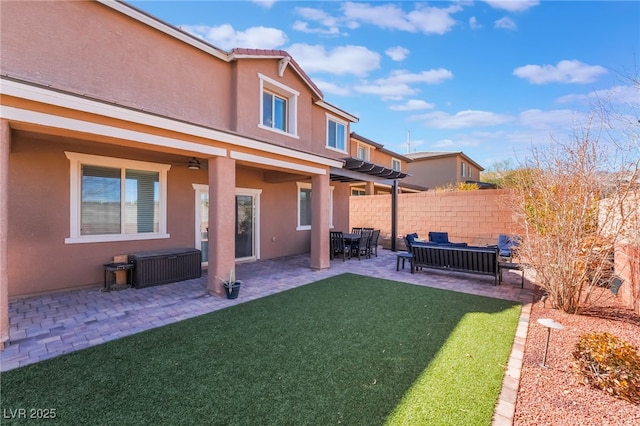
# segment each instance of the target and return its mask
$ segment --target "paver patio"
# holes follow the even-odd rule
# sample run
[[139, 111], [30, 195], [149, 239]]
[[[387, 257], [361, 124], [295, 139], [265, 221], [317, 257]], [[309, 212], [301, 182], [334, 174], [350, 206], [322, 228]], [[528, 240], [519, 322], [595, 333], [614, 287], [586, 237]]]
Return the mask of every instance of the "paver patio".
[[396, 252], [378, 249], [379, 256], [369, 259], [333, 260], [328, 270], [310, 270], [308, 254], [237, 265], [237, 276], [243, 283], [237, 300], [208, 295], [206, 270], [201, 278], [164, 285], [139, 289], [130, 288], [111, 292], [102, 292], [99, 287], [17, 299], [10, 302], [10, 340], [0, 355], [0, 371], [6, 371], [101, 343], [273, 294], [346, 272], [491, 297], [523, 302], [523, 310], [494, 422], [495, 425], [511, 424], [528, 322], [533, 284], [526, 279], [524, 289], [520, 288], [520, 275], [505, 271], [503, 285], [493, 286], [493, 278], [474, 275], [433, 270], [426, 270], [411, 274], [409, 268], [396, 272]]

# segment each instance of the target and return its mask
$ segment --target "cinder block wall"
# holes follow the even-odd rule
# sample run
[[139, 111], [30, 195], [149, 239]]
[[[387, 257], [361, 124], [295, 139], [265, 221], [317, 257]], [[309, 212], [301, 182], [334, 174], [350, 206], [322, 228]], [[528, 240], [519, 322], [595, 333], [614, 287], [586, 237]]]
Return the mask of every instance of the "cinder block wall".
[[[398, 195], [398, 222], [397, 235], [401, 236], [415, 232], [421, 237], [427, 238], [429, 231], [449, 232], [449, 240], [456, 242], [466, 242], [471, 245], [481, 245], [496, 244], [499, 233], [514, 234], [516, 228], [510, 211], [504, 207], [507, 192], [503, 190], [479, 190], [474, 191], [440, 192], [426, 192]], [[383, 238], [391, 235], [391, 195], [377, 195], [375, 196], [359, 196], [350, 198], [350, 227], [359, 226], [379, 228]]]
[[[505, 199], [508, 193], [504, 190], [480, 190], [476, 191], [441, 192], [427, 192], [398, 195], [398, 237], [414, 232], [426, 239], [429, 231], [448, 231], [450, 240], [456, 242], [466, 242], [471, 245], [483, 245], [496, 244], [498, 235], [502, 233], [511, 234], [518, 234], [512, 212], [507, 209]], [[350, 197], [350, 214], [349, 221], [350, 227], [358, 226], [380, 228], [382, 239], [391, 235], [391, 195], [373, 195]], [[640, 247], [620, 244], [616, 249], [615, 258], [615, 272], [625, 280], [619, 292], [619, 297], [625, 305], [640, 313]]]

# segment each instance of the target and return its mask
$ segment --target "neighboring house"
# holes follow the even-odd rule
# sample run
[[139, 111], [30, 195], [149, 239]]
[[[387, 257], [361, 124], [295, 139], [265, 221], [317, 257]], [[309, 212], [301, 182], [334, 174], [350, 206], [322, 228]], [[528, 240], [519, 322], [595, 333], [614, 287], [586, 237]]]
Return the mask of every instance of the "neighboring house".
[[[407, 173], [407, 163], [412, 161], [405, 156], [389, 150], [385, 149], [383, 145], [366, 138], [354, 132], [351, 131], [349, 151], [352, 157], [363, 161], [385, 166], [392, 170]], [[389, 194], [392, 190], [392, 186], [384, 183], [368, 182], [356, 182], [351, 184], [351, 195], [368, 195]], [[406, 183], [408, 178], [399, 181], [398, 193], [413, 192], [418, 192], [428, 189], [419, 185], [411, 185]]]
[[412, 160], [407, 165], [407, 172], [409, 176], [404, 180], [405, 184], [421, 185], [433, 189], [440, 187], [453, 186], [469, 181], [474, 182], [479, 182], [480, 178], [480, 172], [485, 169], [462, 152], [413, 152], [404, 156]]
[[348, 161], [350, 126], [358, 118], [324, 101], [323, 94], [286, 51], [241, 49], [225, 52], [124, 3], [111, 1], [81, 2], [1, 2], [0, 157], [0, 347], [8, 337], [8, 298], [73, 288], [95, 286], [103, 281], [103, 266], [115, 256], [149, 250], [189, 247], [201, 249], [208, 267], [208, 288], [215, 294], [223, 293], [218, 277], [227, 277], [237, 262], [309, 253], [311, 268], [329, 268], [329, 228], [349, 229], [350, 183], [368, 181], [390, 185], [405, 174], [392, 170], [392, 163], [382, 167], [384, 175], [360, 169]]

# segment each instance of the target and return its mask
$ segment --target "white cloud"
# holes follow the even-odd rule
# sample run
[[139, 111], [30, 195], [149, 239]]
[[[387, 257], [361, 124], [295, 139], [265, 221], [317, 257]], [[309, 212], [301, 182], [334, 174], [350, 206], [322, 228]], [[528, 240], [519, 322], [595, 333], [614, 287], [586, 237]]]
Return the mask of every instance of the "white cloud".
[[494, 27], [500, 29], [514, 30], [518, 28], [517, 27], [516, 22], [511, 19], [507, 17], [504, 17], [494, 22]]
[[479, 24], [476, 17], [474, 16], [469, 19], [469, 25], [471, 29], [477, 29], [482, 28], [482, 25]]
[[579, 117], [575, 111], [569, 110], [550, 110], [546, 111], [535, 109], [524, 111], [519, 114], [518, 122], [523, 126], [534, 129], [565, 130], [565, 131], [575, 127], [576, 121]]
[[405, 70], [397, 70], [392, 72], [389, 77], [376, 80], [376, 84], [384, 85], [386, 84], [409, 83], [415, 83], [438, 84], [446, 80], [453, 78], [453, 73], [445, 69], [441, 68], [439, 69], [434, 69], [427, 71], [422, 71], [418, 73], [412, 73]]
[[563, 96], [557, 99], [557, 103], [583, 102], [600, 101], [621, 104], [640, 105], [640, 90], [633, 86], [616, 86], [609, 89], [593, 91], [586, 94], [572, 94]]
[[417, 120], [422, 121], [425, 126], [429, 128], [440, 129], [449, 129], [473, 127], [482, 127], [498, 125], [507, 123], [513, 120], [512, 116], [498, 114], [485, 111], [479, 111], [467, 110], [458, 112], [454, 115], [444, 112], [435, 112], [413, 117], [412, 120]]
[[276, 2], [276, 0], [252, 0], [252, 2], [259, 5], [264, 7], [268, 9], [272, 7]]
[[411, 87], [412, 84], [437, 84], [454, 77], [450, 71], [443, 69], [434, 70], [424, 71], [417, 73], [413, 73], [403, 70], [398, 70], [391, 73], [388, 77], [376, 79], [372, 82], [368, 82], [357, 85], [354, 88], [357, 92], [367, 94], [379, 96], [384, 100], [399, 100], [419, 93], [418, 89]]
[[381, 58], [379, 54], [361, 46], [355, 46], [349, 45], [337, 47], [328, 51], [321, 45], [293, 44], [286, 49], [290, 53], [306, 72], [310, 73], [317, 72], [322, 72], [339, 75], [352, 74], [360, 77], [365, 76], [371, 71], [380, 68], [380, 62]]
[[409, 13], [408, 18], [413, 25], [420, 31], [426, 34], [443, 34], [451, 30], [456, 23], [456, 22], [450, 15], [463, 9], [459, 6], [455, 5], [447, 8], [437, 8], [426, 6], [419, 6], [419, 8]]
[[372, 6], [366, 3], [346, 2], [342, 7], [345, 17], [350, 20], [357, 22], [362, 22], [375, 25], [381, 28], [395, 29], [404, 31], [415, 32], [415, 28], [408, 20], [404, 11], [400, 8], [394, 5], [389, 4], [380, 6]]
[[322, 26], [324, 28], [310, 28], [308, 22], [296, 21], [293, 27], [296, 30], [308, 33], [314, 33], [328, 35], [337, 35], [341, 34], [339, 27], [340, 25], [340, 20], [330, 15], [323, 10], [314, 8], [304, 7], [299, 7], [294, 10], [300, 15], [302, 19], [315, 22]]
[[245, 48], [274, 49], [279, 48], [287, 43], [287, 35], [282, 31], [274, 28], [260, 27], [254, 27], [250, 28], [245, 31], [236, 31], [231, 25], [225, 24], [220, 26], [188, 25], [179, 26], [185, 31], [192, 34], [197, 37], [201, 38], [217, 47], [228, 50], [235, 48]]
[[452, 140], [447, 138], [448, 139], [442, 139], [435, 142], [430, 145], [430, 147], [443, 149], [441, 148], [449, 148], [455, 146], [457, 147], [461, 145], [458, 141], [458, 143]]
[[375, 83], [373, 84], [362, 84], [354, 86], [354, 90], [361, 93], [379, 96], [384, 100], [399, 100], [405, 97], [417, 94], [418, 90], [410, 87], [406, 84], [401, 83], [380, 85], [380, 84]]
[[492, 7], [498, 9], [506, 10], [512, 12], [517, 12], [526, 10], [539, 4], [539, 0], [483, 0]]
[[553, 82], [582, 84], [594, 82], [599, 75], [608, 73], [604, 67], [593, 65], [588, 65], [576, 60], [561, 60], [556, 66], [550, 65], [527, 65], [514, 69], [513, 74], [530, 82], [536, 84], [543, 84]]
[[451, 16], [454, 13], [461, 11], [462, 7], [455, 5], [444, 8], [438, 8], [420, 5], [413, 11], [406, 13], [400, 8], [394, 5], [388, 4], [377, 6], [373, 6], [369, 4], [356, 2], [348, 2], [343, 5], [343, 10], [345, 18], [353, 22], [360, 22], [374, 25], [386, 29], [391, 29], [412, 32], [421, 32], [427, 34], [443, 34], [451, 30], [456, 22]]
[[385, 55], [386, 54], [394, 61], [403, 61], [409, 55], [410, 51], [407, 49], [403, 47], [399, 46], [394, 46], [396, 47], [389, 48], [385, 51]]
[[332, 35], [341, 35], [340, 31], [338, 27], [320, 28], [311, 28], [307, 22], [300, 21], [296, 21], [292, 26], [294, 30], [302, 32], [311, 34]]
[[395, 111], [413, 111], [429, 109], [432, 109], [436, 106], [423, 100], [411, 99], [400, 105], [394, 105], [388, 108]]
[[352, 92], [346, 87], [342, 87], [330, 82], [320, 79], [314, 79], [314, 82], [320, 89], [324, 94], [330, 94], [340, 96], [347, 96]]

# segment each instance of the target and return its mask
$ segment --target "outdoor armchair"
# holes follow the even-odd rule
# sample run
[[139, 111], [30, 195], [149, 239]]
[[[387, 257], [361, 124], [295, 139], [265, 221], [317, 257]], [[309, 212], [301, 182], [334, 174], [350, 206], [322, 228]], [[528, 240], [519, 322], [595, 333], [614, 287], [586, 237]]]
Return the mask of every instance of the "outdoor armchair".
[[498, 243], [499, 255], [510, 259], [513, 258], [515, 254], [520, 243], [520, 238], [517, 236], [511, 236], [504, 234], [500, 234], [498, 238]]

